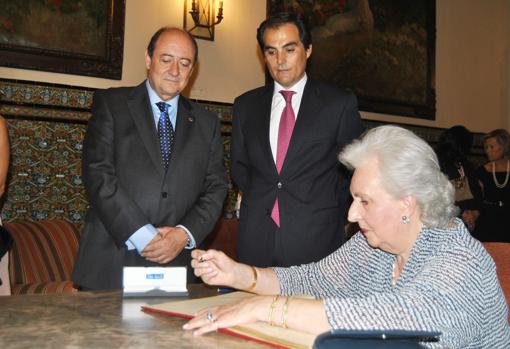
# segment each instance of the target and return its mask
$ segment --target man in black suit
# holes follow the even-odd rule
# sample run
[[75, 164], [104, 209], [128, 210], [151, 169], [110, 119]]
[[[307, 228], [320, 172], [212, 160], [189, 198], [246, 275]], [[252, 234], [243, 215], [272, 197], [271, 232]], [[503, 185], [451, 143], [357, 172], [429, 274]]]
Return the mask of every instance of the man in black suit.
[[162, 28], [151, 38], [145, 57], [148, 79], [136, 87], [110, 89], [95, 92], [92, 112], [84, 142], [83, 159], [83, 174], [85, 187], [90, 205], [72, 280], [85, 289], [116, 289], [122, 287], [123, 266], [187, 266], [190, 261], [190, 249], [201, 243], [214, 226], [220, 214], [227, 188], [219, 121], [217, 117], [180, 95], [189, 80], [197, 59], [197, 45], [189, 33], [175, 28]]
[[329, 86], [307, 78], [305, 71], [307, 62], [312, 52], [311, 36], [301, 19], [291, 14], [282, 13], [263, 22], [258, 29], [257, 38], [264, 55], [265, 63], [275, 83], [245, 93], [237, 98], [234, 103], [231, 154], [233, 178], [242, 192], [238, 241], [238, 259], [242, 262], [262, 267], [296, 265], [319, 260], [337, 249], [344, 242], [344, 218], [347, 205], [349, 181], [345, 169], [338, 164], [337, 156], [342, 148], [360, 135], [364, 129], [357, 108], [357, 100], [353, 95], [333, 86]]

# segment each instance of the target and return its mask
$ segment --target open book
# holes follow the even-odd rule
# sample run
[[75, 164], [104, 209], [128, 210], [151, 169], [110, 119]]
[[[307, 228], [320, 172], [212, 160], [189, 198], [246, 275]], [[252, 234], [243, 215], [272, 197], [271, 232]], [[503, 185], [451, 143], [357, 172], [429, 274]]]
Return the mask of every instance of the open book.
[[[312, 348], [316, 336], [311, 334], [269, 325], [266, 323], [259, 322], [255, 323], [232, 327], [227, 329], [221, 329], [218, 331], [228, 334], [252, 340], [278, 348], [299, 349]], [[174, 302], [169, 302], [147, 306], [141, 306], [146, 311], [155, 312], [179, 317], [192, 318], [193, 314], [206, 307], [213, 306], [218, 306], [236, 302], [245, 297], [253, 296], [252, 294], [243, 292], [236, 292], [218, 296]]]

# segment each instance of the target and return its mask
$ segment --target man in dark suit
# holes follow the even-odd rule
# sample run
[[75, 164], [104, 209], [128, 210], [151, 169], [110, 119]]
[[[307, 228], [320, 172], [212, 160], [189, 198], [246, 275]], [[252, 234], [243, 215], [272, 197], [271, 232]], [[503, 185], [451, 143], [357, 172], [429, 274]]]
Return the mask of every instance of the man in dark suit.
[[357, 108], [357, 100], [353, 95], [338, 88], [310, 80], [305, 73], [307, 60], [312, 52], [310, 33], [300, 18], [290, 14], [282, 13], [263, 22], [258, 29], [257, 38], [264, 55], [265, 63], [275, 83], [245, 93], [237, 98], [234, 103], [231, 154], [233, 178], [242, 192], [238, 241], [238, 259], [242, 262], [258, 266], [290, 266], [319, 260], [337, 249], [344, 242], [344, 218], [347, 205], [349, 181], [345, 169], [338, 164], [337, 156], [342, 148], [360, 135], [364, 129]]
[[197, 59], [197, 44], [187, 32], [174, 28], [163, 28], [154, 34], [148, 46], [145, 59], [149, 79], [136, 87], [111, 89], [95, 92], [92, 112], [84, 142], [83, 161], [84, 183], [90, 205], [72, 280], [84, 289], [116, 289], [122, 287], [123, 266], [187, 266], [190, 261], [190, 249], [201, 243], [214, 226], [220, 214], [227, 189], [227, 181], [223, 161], [222, 143], [219, 118], [179, 95], [189, 80]]

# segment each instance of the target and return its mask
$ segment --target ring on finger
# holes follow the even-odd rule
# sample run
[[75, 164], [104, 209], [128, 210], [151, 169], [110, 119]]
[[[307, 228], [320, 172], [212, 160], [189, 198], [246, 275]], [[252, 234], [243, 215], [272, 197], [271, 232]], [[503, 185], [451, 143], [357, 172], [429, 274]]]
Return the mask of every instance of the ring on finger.
[[214, 315], [210, 310], [208, 313], [207, 311], [206, 317], [209, 322], [213, 322], [215, 321], [214, 319]]

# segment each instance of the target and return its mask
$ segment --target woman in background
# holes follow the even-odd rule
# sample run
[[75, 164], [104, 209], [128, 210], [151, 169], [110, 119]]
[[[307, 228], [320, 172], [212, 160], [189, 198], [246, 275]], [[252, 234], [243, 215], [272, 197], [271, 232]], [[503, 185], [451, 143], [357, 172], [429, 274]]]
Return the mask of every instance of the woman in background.
[[[223, 253], [215, 250], [193, 250], [191, 264], [197, 274], [206, 284], [227, 286], [259, 294], [233, 304], [203, 309], [183, 327], [199, 335], [222, 328], [258, 321], [316, 334], [336, 329], [388, 330], [392, 329], [436, 331], [442, 332], [439, 343], [426, 343], [431, 347], [464, 348], [510, 348], [510, 332], [507, 319], [508, 310], [495, 270], [495, 264], [479, 241], [473, 239], [461, 220], [456, 217], [452, 185], [440, 170], [435, 153], [427, 143], [409, 131], [396, 126], [382, 126], [371, 130], [360, 139], [347, 146], [340, 155], [341, 162], [354, 170], [350, 188], [353, 199], [348, 215], [349, 221], [358, 223], [360, 231], [332, 254], [318, 262], [287, 268], [258, 268], [235, 262]], [[302, 299], [296, 295], [311, 295], [316, 299]]]
[[455, 203], [460, 209], [460, 216], [468, 228], [470, 232], [474, 232], [476, 221], [480, 213], [481, 198], [482, 196], [480, 185], [478, 181], [475, 168], [467, 157], [470, 152], [473, 142], [473, 134], [463, 126], [459, 125], [450, 128], [446, 130], [440, 135], [436, 150], [441, 171], [445, 173], [455, 188]]
[[510, 177], [510, 134], [504, 129], [497, 129], [484, 136], [484, 150], [489, 161], [478, 169], [477, 175], [482, 187], [483, 197], [481, 212], [474, 235], [481, 241], [510, 242], [510, 185], [509, 181]]
[[[4, 118], [0, 115], [0, 214], [1, 212], [1, 206], [3, 195], [6, 189], [6, 183], [9, 164], [10, 151], [9, 146], [8, 134], [6, 122]], [[4, 252], [4, 255], [0, 254], [0, 295], [10, 295], [10, 287], [8, 273], [8, 260], [7, 245], [9, 240], [6, 236], [2, 236], [0, 243], [5, 244], [5, 246], [0, 246], [0, 251]], [[0, 215], [0, 225], [2, 224]]]
[[[8, 135], [6, 120], [0, 115], [0, 198], [2, 198], [6, 188], [6, 182], [8, 170], [10, 153]], [[1, 225], [1, 219], [0, 222]]]

